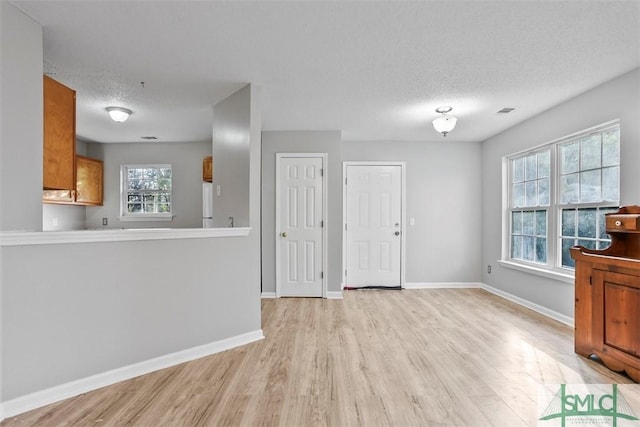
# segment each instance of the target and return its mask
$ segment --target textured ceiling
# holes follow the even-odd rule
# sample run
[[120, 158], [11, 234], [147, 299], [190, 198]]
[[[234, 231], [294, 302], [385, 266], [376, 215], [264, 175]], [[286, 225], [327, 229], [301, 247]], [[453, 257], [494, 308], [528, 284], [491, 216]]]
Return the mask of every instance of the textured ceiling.
[[[510, 1], [332, 2], [94, 1], [10, 1], [44, 27], [45, 71], [77, 91], [77, 135], [98, 142], [140, 142], [142, 136], [155, 136], [162, 141], [199, 141], [211, 139], [212, 105], [249, 82], [263, 87], [263, 130], [342, 130], [344, 140], [443, 140], [430, 125], [438, 106], [450, 105], [459, 120], [456, 129], [447, 136], [447, 141], [481, 141], [584, 91], [640, 65], [640, 1]], [[104, 108], [115, 104], [135, 111], [128, 122], [119, 125], [109, 120]], [[503, 116], [495, 113], [503, 107], [515, 107], [515, 111]]]

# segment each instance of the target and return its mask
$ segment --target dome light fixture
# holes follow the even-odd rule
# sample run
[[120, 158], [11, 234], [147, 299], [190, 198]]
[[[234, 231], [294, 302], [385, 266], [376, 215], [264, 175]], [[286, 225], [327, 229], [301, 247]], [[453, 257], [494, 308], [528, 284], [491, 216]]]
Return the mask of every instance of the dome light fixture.
[[432, 122], [434, 128], [437, 132], [442, 133], [443, 137], [446, 137], [447, 133], [453, 130], [457, 122], [457, 118], [454, 116], [447, 116], [447, 112], [448, 113], [452, 111], [452, 107], [444, 106], [436, 109], [435, 112], [442, 114], [442, 115], [434, 119]]
[[120, 107], [107, 107], [106, 110], [113, 121], [121, 123], [126, 121], [132, 113], [132, 111], [128, 109]]

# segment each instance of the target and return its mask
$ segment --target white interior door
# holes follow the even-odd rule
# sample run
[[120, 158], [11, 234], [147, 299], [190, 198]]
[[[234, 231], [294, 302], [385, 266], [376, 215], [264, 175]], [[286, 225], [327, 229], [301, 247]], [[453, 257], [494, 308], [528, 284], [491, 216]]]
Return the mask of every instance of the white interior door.
[[277, 162], [278, 181], [277, 185], [276, 232], [277, 252], [276, 292], [277, 296], [323, 297], [323, 228], [324, 224], [323, 193], [324, 189], [322, 172], [323, 168], [323, 157], [286, 157], [279, 155]]
[[402, 167], [398, 165], [346, 165], [346, 262], [345, 287], [383, 286], [388, 287], [401, 286], [402, 212]]

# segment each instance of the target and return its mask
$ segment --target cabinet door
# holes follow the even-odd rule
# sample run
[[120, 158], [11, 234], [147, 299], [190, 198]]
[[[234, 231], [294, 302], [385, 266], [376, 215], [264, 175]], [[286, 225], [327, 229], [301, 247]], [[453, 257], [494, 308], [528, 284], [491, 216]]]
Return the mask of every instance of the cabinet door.
[[595, 347], [610, 356], [626, 359], [624, 355], [630, 355], [634, 357], [640, 357], [640, 276], [593, 269], [593, 276], [593, 324]]
[[76, 156], [77, 175], [76, 190], [76, 203], [86, 205], [103, 205], [103, 163], [102, 161], [81, 156]]
[[50, 189], [71, 190], [75, 188], [75, 102], [76, 96], [75, 91], [44, 75], [44, 121], [43, 168], [43, 189]]
[[212, 156], [208, 156], [203, 159], [203, 181], [210, 182], [212, 182], [213, 178], [213, 160]]

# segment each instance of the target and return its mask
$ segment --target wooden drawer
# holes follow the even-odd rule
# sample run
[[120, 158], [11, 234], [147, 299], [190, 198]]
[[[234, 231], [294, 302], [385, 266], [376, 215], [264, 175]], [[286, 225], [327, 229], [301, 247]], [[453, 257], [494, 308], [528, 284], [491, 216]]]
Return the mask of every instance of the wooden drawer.
[[606, 229], [608, 233], [613, 232], [640, 232], [640, 214], [615, 214], [611, 215], [606, 215]]

